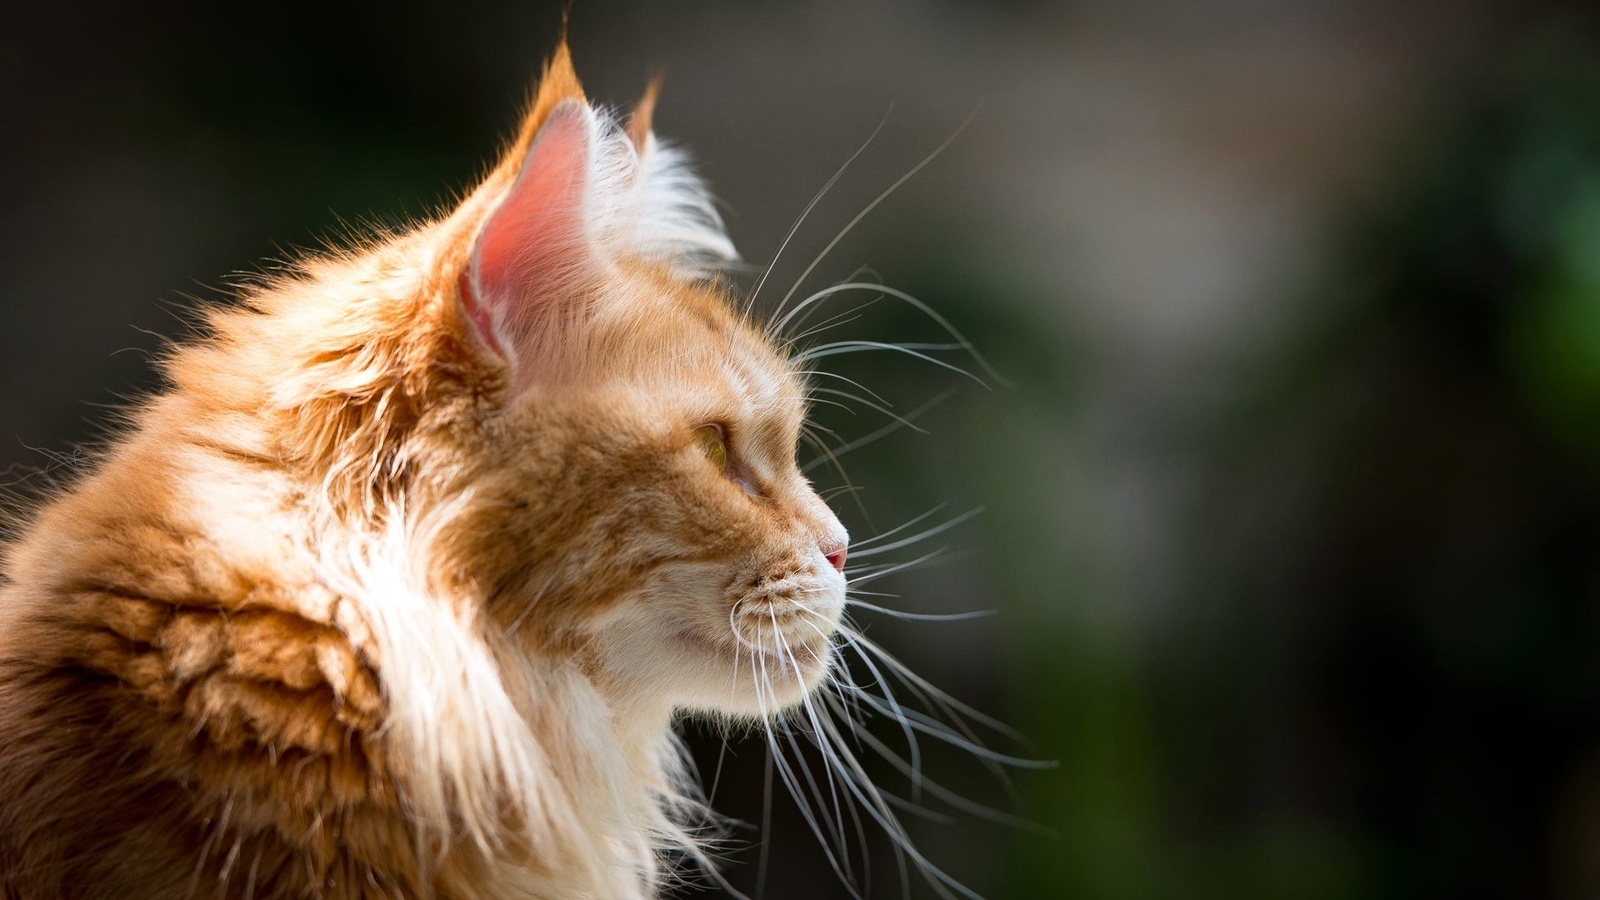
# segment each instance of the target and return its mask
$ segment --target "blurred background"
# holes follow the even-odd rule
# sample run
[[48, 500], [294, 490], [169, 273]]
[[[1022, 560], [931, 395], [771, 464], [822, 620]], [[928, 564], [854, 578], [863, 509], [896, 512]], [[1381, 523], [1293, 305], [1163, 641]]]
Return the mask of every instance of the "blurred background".
[[[882, 121], [880, 134], [806, 220], [762, 294], [769, 310], [853, 216], [958, 129], [949, 148], [848, 233], [798, 289], [796, 298], [856, 276], [918, 295], [962, 330], [1011, 385], [996, 383], [969, 354], [929, 351], [991, 386], [892, 351], [823, 359], [917, 422], [843, 457], [855, 486], [833, 500], [859, 541], [936, 510], [884, 544], [981, 507], [981, 515], [869, 562], [936, 558], [873, 583], [871, 602], [924, 614], [995, 610], [972, 621], [902, 621], [860, 609], [855, 621], [917, 672], [1028, 738], [977, 728], [996, 751], [1057, 764], [996, 779], [971, 753], [922, 740], [923, 770], [953, 792], [1030, 824], [989, 821], [922, 790], [907, 823], [924, 854], [985, 898], [1593, 898], [1600, 895], [1600, 176], [1600, 21], [1586, 3], [1311, 0], [632, 2], [579, 0], [570, 41], [591, 98], [628, 105], [655, 70], [668, 73], [656, 128], [695, 153], [753, 270], [769, 262], [797, 214]], [[482, 172], [559, 32], [559, 4], [393, 1], [380, 4], [38, 4], [14, 11], [0, 54], [7, 182], [0, 194], [0, 459], [10, 482], [66, 464], [123, 397], [153, 385], [150, 356], [195, 302], [225, 300], [230, 279], [362, 227], [429, 214]], [[747, 822], [727, 871], [741, 891], [771, 899], [850, 897], [779, 784], [762, 846], [764, 745], [688, 728], [720, 809]], [[832, 299], [813, 322], [848, 313], [817, 340], [948, 341], [912, 307], [864, 293]], [[881, 834], [861, 849], [850, 829], [851, 870], [864, 897], [938, 896], [915, 875], [903, 879]], [[845, 443], [894, 423], [878, 412], [821, 407], [818, 419]], [[881, 785], [910, 798], [916, 786], [861, 748]], [[878, 718], [869, 733], [907, 753], [901, 730]]]

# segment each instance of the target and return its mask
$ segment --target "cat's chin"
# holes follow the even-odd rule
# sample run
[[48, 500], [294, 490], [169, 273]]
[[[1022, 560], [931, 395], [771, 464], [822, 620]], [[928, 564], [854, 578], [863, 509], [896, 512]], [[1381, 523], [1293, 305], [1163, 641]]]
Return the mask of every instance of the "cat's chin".
[[613, 632], [603, 644], [603, 689], [624, 707], [642, 703], [644, 707], [659, 706], [714, 715], [770, 717], [796, 705], [827, 679], [836, 655], [831, 639], [817, 638], [773, 648], [760, 647], [738, 641], [734, 636], [711, 635], [701, 631], [682, 628], [653, 634]]
[[767, 627], [737, 628], [746, 622], [707, 604], [670, 603], [680, 595], [662, 592], [652, 603], [629, 605], [593, 633], [593, 682], [618, 709], [679, 710], [720, 716], [769, 717], [792, 708], [829, 680], [837, 658], [835, 608], [819, 602], [807, 607], [805, 618], [797, 610], [775, 611], [765, 620]]
[[713, 639], [687, 628], [673, 635], [673, 641], [699, 663], [695, 668], [704, 674], [685, 706], [705, 712], [740, 715], [768, 716], [798, 704], [805, 696], [824, 682], [833, 662], [834, 650], [831, 639], [819, 639], [772, 648], [763, 648], [732, 639]]

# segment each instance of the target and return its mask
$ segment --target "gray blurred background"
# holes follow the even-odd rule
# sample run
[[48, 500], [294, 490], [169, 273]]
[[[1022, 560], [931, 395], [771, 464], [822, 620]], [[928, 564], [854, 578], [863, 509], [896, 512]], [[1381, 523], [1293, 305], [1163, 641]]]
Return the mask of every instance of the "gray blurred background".
[[[690, 148], [722, 200], [735, 242], [757, 268], [770, 259], [797, 213], [888, 113], [882, 132], [806, 222], [763, 293], [774, 302], [851, 217], [969, 119], [953, 144], [834, 248], [798, 297], [858, 272], [918, 295], [960, 327], [1014, 386], [991, 389], [896, 353], [829, 358], [906, 413], [954, 390], [917, 423], [845, 457], [856, 490], [834, 501], [859, 539], [944, 504], [928, 525], [982, 506], [979, 517], [875, 562], [948, 549], [924, 566], [875, 583], [876, 602], [922, 613], [997, 610], [972, 622], [902, 622], [863, 611], [857, 621], [923, 675], [1028, 736], [984, 735], [997, 750], [1059, 764], [1013, 774], [1011, 793], [968, 754], [923, 743], [929, 777], [1038, 827], [992, 823], [922, 794], [937, 819], [907, 817], [925, 854], [987, 898], [1594, 898], [1600, 891], [1600, 32], [1588, 4], [1334, 0], [683, 3], [581, 1], [572, 13], [571, 48], [591, 98], [627, 105], [657, 69], [668, 74], [656, 130]], [[19, 5], [0, 44], [0, 100], [4, 101], [0, 459], [13, 481], [60, 466], [111, 419], [110, 407], [153, 384], [150, 355], [196, 302], [225, 300], [230, 279], [374, 222], [395, 223], [436, 209], [484, 168], [559, 32], [557, 3], [115, 4]], [[728, 869], [735, 885], [770, 899], [849, 897], [780, 788], [765, 863], [751, 827]], [[763, 746], [737, 740], [722, 758], [717, 807], [754, 825], [763, 820]], [[925, 342], [943, 339], [926, 317], [891, 301], [870, 306], [828, 336]], [[861, 895], [901, 897], [902, 881], [885, 841], [873, 837], [852, 863]], [[823, 407], [820, 421], [851, 441], [891, 420]], [[690, 728], [708, 778], [720, 759], [716, 736]], [[909, 797], [907, 781], [880, 763], [880, 783]], [[909, 896], [936, 896], [913, 875]], [[858, 305], [840, 297], [821, 319]]]

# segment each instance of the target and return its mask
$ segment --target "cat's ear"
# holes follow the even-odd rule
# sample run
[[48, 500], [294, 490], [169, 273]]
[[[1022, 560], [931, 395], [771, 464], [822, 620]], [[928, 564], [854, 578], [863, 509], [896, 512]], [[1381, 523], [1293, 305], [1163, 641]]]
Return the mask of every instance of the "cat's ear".
[[492, 208], [477, 233], [462, 286], [462, 305], [485, 343], [517, 367], [520, 380], [547, 342], [561, 340], [561, 329], [579, 318], [579, 303], [604, 301], [609, 292], [589, 290], [616, 270], [616, 262], [629, 257], [660, 268], [666, 275], [687, 280], [703, 277], [737, 257], [706, 190], [676, 148], [659, 146], [650, 129], [658, 82], [653, 83], [625, 126], [587, 103], [563, 43], [547, 67], [538, 94], [516, 142], [482, 189], [495, 193]]
[[527, 347], [547, 316], [555, 311], [549, 308], [594, 265], [583, 207], [593, 148], [593, 115], [582, 102], [568, 100], [551, 110], [529, 149], [515, 182], [478, 234], [470, 267], [470, 290], [464, 298], [470, 315], [488, 345], [507, 356]]
[[513, 362], [520, 351], [528, 350], [566, 284], [583, 276], [583, 269], [592, 263], [584, 205], [591, 174], [597, 124], [574, 73], [564, 43], [546, 68], [537, 96], [517, 138], [488, 184], [509, 184], [478, 232], [461, 288], [463, 306], [485, 344]]

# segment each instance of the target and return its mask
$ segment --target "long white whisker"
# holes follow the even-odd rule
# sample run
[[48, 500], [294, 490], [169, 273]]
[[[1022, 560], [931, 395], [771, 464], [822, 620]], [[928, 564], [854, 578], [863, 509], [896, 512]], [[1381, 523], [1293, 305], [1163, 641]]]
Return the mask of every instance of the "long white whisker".
[[[843, 635], [847, 644], [866, 662], [867, 653], [877, 656], [883, 664], [924, 706], [937, 710], [965, 739], [968, 744], [983, 751], [974, 754], [1004, 788], [1015, 797], [1011, 782], [1002, 762], [989, 758], [990, 751], [966, 723], [968, 718], [1022, 741], [1014, 731], [951, 697], [908, 669], [904, 664], [858, 632], [853, 630]], [[894, 715], [913, 712], [900, 721], [902, 728], [915, 727], [920, 724], [938, 728], [951, 735], [956, 733], [936, 720], [908, 710], [894, 698], [887, 681], [875, 666], [870, 666], [884, 690], [883, 698], [864, 691], [856, 698], [879, 712]], [[1050, 767], [1049, 763], [1027, 761], [1029, 766]], [[889, 709], [883, 708], [889, 702], [895, 705]]]
[[953, 528], [983, 513], [985, 507], [977, 507], [924, 531], [890, 544], [863, 549], [856, 547], [851, 548], [850, 557], [862, 557], [871, 556], [890, 551], [914, 544]]
[[809, 215], [855, 161], [874, 141], [888, 120], [892, 107], [884, 115], [867, 139], [854, 151], [827, 181], [806, 206], [794, 222], [753, 289], [746, 306], [747, 313], [753, 309], [761, 290], [787, 247]]
[[[843, 829], [843, 817], [838, 805], [838, 800], [831, 767], [824, 766], [828, 776], [829, 792], [833, 797], [834, 815], [830, 817], [824, 804], [821, 790], [815, 780], [791, 729], [785, 728], [785, 735], [795, 754], [796, 763], [818, 805], [817, 814], [828, 827], [828, 835], [824, 834], [814, 826], [814, 830], [825, 845], [836, 832], [838, 839], [839, 861], [836, 865], [836, 871], [842, 866], [841, 874], [847, 882], [854, 884], [854, 877], [851, 871], [849, 857], [845, 851], [846, 839]], [[796, 677], [800, 678], [801, 670], [777, 624], [775, 611], [771, 611], [772, 619], [781, 662], [786, 658]], [[809, 696], [802, 696], [802, 705], [815, 724], [815, 716], [811, 709]]]
[[[861, 808], [894, 838], [897, 856], [903, 855], [914, 861], [919, 873], [940, 897], [952, 897], [951, 890], [970, 900], [984, 899], [941, 870], [916, 849], [902, 825], [890, 810], [884, 795], [872, 786], [861, 764], [842, 742], [836, 741], [835, 746], [839, 751], [839, 759], [854, 776], [843, 783], [861, 801]], [[902, 878], [904, 881], [904, 868], [902, 859]]]
[[891, 574], [896, 571], [933, 561], [947, 552], [948, 548], [942, 547], [926, 554], [926, 558], [919, 558], [910, 562], [891, 562], [869, 563], [856, 566], [848, 566], [844, 571], [851, 592], [865, 595], [869, 592], [859, 590], [858, 585], [864, 584], [880, 575]]
[[957, 346], [949, 349], [962, 349], [974, 359], [992, 380], [1003, 386], [1010, 386], [1011, 382], [996, 371], [969, 340], [951, 323], [926, 303], [910, 293], [885, 285], [867, 282], [847, 281], [821, 290], [806, 299], [811, 303], [839, 293], [856, 290], [869, 291], [900, 300], [912, 306], [935, 322], [939, 327], [957, 341]]
[[845, 403], [838, 401], [818, 398], [814, 396], [808, 396], [808, 402], [814, 404], [821, 404], [836, 407], [844, 410], [851, 415], [856, 415], [858, 410]]
[[814, 395], [818, 393], [826, 393], [832, 395], [841, 396], [858, 402], [899, 422], [904, 426], [920, 433], [927, 434], [926, 430], [905, 419], [888, 408], [859, 397], [848, 392], [825, 388], [812, 388], [808, 395], [813, 402], [820, 402], [844, 408], [854, 414], [855, 410], [846, 404], [818, 399]]
[[[1040, 834], [1051, 834], [1050, 830], [1022, 817], [1003, 812], [971, 800], [923, 775], [920, 782], [930, 794], [958, 809], [998, 823]], [[885, 743], [863, 729], [858, 737], [895, 768], [908, 778], [912, 776], [911, 765]], [[839, 695], [829, 695], [826, 699], [830, 704], [842, 704], [843, 700]], [[842, 715], [847, 712], [840, 706], [836, 711]]]
[[894, 343], [863, 340], [836, 342], [830, 345], [826, 345], [826, 349], [817, 349], [804, 352], [796, 358], [798, 362], [807, 363], [822, 358], [856, 352], [879, 350], [903, 353], [923, 361], [966, 377], [988, 389], [989, 385], [976, 375], [960, 367], [929, 355], [909, 344]]
[[[915, 692], [919, 699], [948, 717], [952, 722], [959, 723], [969, 720], [976, 722], [1018, 743], [1027, 744], [1027, 738], [1001, 722], [956, 699], [912, 671], [902, 662], [859, 632], [851, 631], [849, 643], [858, 649], [868, 651], [894, 673], [899, 681]], [[969, 739], [976, 740], [972, 735], [968, 734]]]
[[813, 336], [860, 318], [860, 314], [874, 304], [878, 298], [874, 298], [843, 312], [834, 315], [785, 340], [783, 346], [785, 350]]
[[[834, 819], [829, 814], [821, 791], [788, 724], [785, 720], [781, 726], [782, 737], [794, 754], [794, 763], [780, 762], [780, 772], [811, 830], [818, 840], [835, 873], [848, 884], [854, 883], [854, 879], [847, 862], [834, 852]], [[797, 774], [805, 779], [803, 784]]]
[[[827, 767], [830, 780], [830, 789], [834, 789], [833, 779], [849, 777], [838, 761], [837, 753], [831, 746], [818, 721], [818, 713], [812, 703], [811, 698], [809, 694], [802, 699], [807, 715], [812, 721], [813, 728], [811, 733]], [[831, 646], [834, 642], [834, 628], [825, 615], [809, 607], [801, 607], [800, 611], [807, 617], [801, 621], [824, 642]], [[852, 804], [846, 803], [843, 807], [849, 812], [860, 842], [864, 873], [864, 883], [870, 883], [870, 855], [866, 846], [866, 839], [860, 818]], [[847, 668], [843, 668], [843, 658], [835, 653], [828, 674], [828, 686], [836, 686], [841, 683], [854, 686]], [[838, 804], [837, 794], [835, 794], [836, 809]]]
[[909, 561], [877, 567], [872, 573], [850, 578], [848, 582], [849, 588], [853, 589], [859, 585], [869, 583], [884, 577], [925, 563], [935, 558], [943, 552], [945, 548], [939, 548]]
[[940, 503], [934, 507], [912, 518], [901, 524], [876, 535], [853, 542], [850, 549], [853, 556], [860, 548], [864, 548], [874, 544], [915, 525], [940, 512], [947, 507], [948, 503]]
[[[797, 747], [793, 747], [797, 755], [796, 764], [800, 766], [814, 794], [807, 794], [794, 770], [783, 756], [774, 727], [783, 732], [784, 739], [793, 746], [794, 741], [785, 721], [780, 717], [769, 717], [770, 726], [767, 730], [771, 760], [811, 831], [817, 836], [824, 853], [835, 873], [840, 876], [850, 894], [860, 900], [848, 875], [848, 868], [840, 863], [827, 840], [832, 828], [824, 829], [817, 816], [827, 819], [826, 809], [813, 809], [808, 798], [815, 795], [820, 805], [821, 797]], [[771, 691], [771, 684], [766, 672], [766, 655], [762, 656], [763, 681]], [[765, 708], [765, 699], [760, 703]]]
[[892, 599], [899, 599], [901, 595], [894, 593], [877, 591], [857, 590], [851, 590], [851, 596], [846, 598], [846, 603], [851, 603], [854, 597], [876, 597]]
[[[834, 355], [830, 351], [845, 348], [853, 350], [863, 349], [863, 341], [855, 339], [845, 339], [809, 347], [796, 357], [800, 359], [817, 358], [828, 355]], [[907, 341], [887, 344], [896, 348], [944, 352], [966, 348], [964, 344], [947, 342], [915, 342]], [[864, 349], [886, 346], [875, 342], [864, 342], [871, 345]]]
[[[810, 308], [833, 296], [849, 291], [867, 289], [861, 286], [868, 283], [857, 281], [854, 275], [839, 284], [817, 291], [803, 299], [799, 303], [772, 326], [772, 333], [777, 334], [793, 319]], [[792, 347], [819, 330], [817, 326], [787, 338], [783, 344], [784, 349]], [[880, 293], [854, 309], [859, 310], [873, 305], [886, 294]], [[803, 317], [796, 324], [803, 322]]]
[[879, 402], [888, 405], [887, 400], [861, 383], [841, 374], [819, 369], [798, 369], [794, 374], [798, 377], [808, 378], [814, 376], [828, 377], [843, 381], [861, 390]]
[[[823, 462], [831, 460], [837, 466], [839, 457], [867, 445], [904, 427], [900, 421], [895, 421], [863, 437], [847, 443], [832, 451], [826, 459], [820, 458], [811, 460], [801, 466], [801, 473], [807, 473]], [[920, 416], [954, 395], [956, 388], [949, 388], [903, 417], [906, 422], [914, 421]]]
[[782, 310], [800, 287], [820, 263], [854, 227], [900, 187], [941, 154], [962, 132], [973, 118], [969, 116], [955, 131], [922, 160], [889, 186], [847, 223], [812, 261], [802, 273], [778, 305], [778, 311]]
[[[912, 777], [912, 794], [915, 798], [920, 788], [920, 770], [921, 757], [920, 746], [907, 719], [901, 715], [905, 712], [894, 698], [893, 692], [888, 682], [878, 670], [869, 655], [858, 650], [858, 656], [868, 668], [885, 692], [883, 698], [864, 692], [860, 695], [864, 698], [884, 699], [890, 706], [889, 714], [901, 728], [906, 739], [913, 769], [919, 774]], [[848, 632], [840, 632], [847, 644], [854, 644], [857, 636]]]
[[918, 613], [891, 609], [851, 598], [845, 601], [852, 606], [899, 619], [911, 621], [928, 621], [943, 622], [964, 621], [991, 617], [998, 614], [998, 610], [980, 610], [957, 613], [942, 614]]
[[[792, 730], [785, 728], [785, 735], [796, 754], [795, 762], [819, 805], [817, 813], [829, 827], [830, 835], [835, 821], [829, 817], [826, 809], [822, 804], [821, 793], [794, 739]], [[790, 649], [777, 622], [775, 610], [769, 609], [768, 613], [774, 630], [774, 640], [777, 646], [779, 664], [787, 663], [797, 679], [801, 676], [801, 670]], [[846, 861], [844, 874], [848, 875], [848, 865]], [[819, 833], [819, 838], [826, 837]]]
[[857, 697], [876, 710], [887, 715], [904, 715], [908, 726], [918, 732], [963, 750], [973, 755], [1010, 767], [1037, 770], [1049, 770], [1056, 767], [1055, 762], [1026, 759], [996, 752], [963, 737], [937, 720], [924, 714], [898, 704], [891, 706], [883, 698], [869, 692], [864, 692]]

